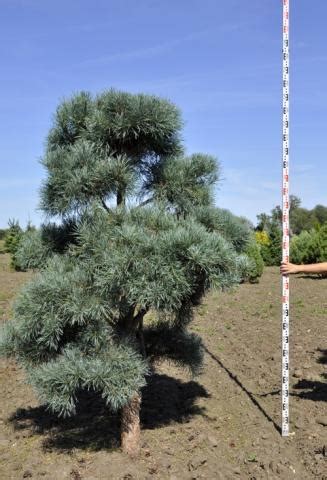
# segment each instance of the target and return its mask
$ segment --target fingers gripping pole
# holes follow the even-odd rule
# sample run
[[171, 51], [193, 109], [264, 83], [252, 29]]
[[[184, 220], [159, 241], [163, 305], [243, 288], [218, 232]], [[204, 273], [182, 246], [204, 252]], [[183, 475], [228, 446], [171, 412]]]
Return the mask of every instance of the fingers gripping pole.
[[[283, 231], [282, 246], [282, 255], [283, 261], [289, 262], [289, 0], [283, 0], [283, 108], [282, 112], [283, 118], [282, 164], [282, 227]], [[282, 278], [282, 430], [282, 436], [289, 436], [289, 279], [288, 275], [283, 275]]]

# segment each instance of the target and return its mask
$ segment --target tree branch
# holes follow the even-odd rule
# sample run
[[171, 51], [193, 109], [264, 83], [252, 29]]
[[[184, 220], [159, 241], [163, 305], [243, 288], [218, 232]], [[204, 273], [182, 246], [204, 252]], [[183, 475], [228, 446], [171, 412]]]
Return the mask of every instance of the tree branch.
[[141, 351], [143, 358], [146, 358], [146, 354], [144, 338], [143, 331], [143, 321], [144, 315], [150, 310], [147, 308], [142, 308], [144, 309], [140, 309], [136, 316], [134, 318], [135, 325], [137, 325], [137, 335], [139, 339]]
[[136, 208], [140, 208], [150, 203], [154, 200], [154, 197], [152, 197], [144, 201], [138, 205], [137, 206]]
[[125, 192], [122, 190], [118, 190], [117, 193], [117, 206], [121, 206], [119, 205], [125, 206]]
[[104, 200], [102, 198], [101, 201], [102, 205], [107, 212], [110, 213], [111, 211], [107, 205], [106, 204]]
[[145, 358], [147, 357], [146, 352], [144, 339], [143, 328], [143, 317], [142, 317], [139, 323], [137, 334], [139, 337], [141, 351], [143, 358]]

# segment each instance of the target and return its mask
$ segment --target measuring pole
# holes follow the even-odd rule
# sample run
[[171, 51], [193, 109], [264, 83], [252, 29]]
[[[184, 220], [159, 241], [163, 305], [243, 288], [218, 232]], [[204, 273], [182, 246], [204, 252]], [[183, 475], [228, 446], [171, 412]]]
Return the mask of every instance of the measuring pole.
[[[282, 246], [282, 260], [289, 263], [289, 0], [283, 0], [283, 108], [282, 113], [283, 127], [282, 156], [282, 227], [283, 231]], [[289, 275], [283, 275], [282, 278], [282, 430], [282, 436], [289, 436], [289, 317]]]

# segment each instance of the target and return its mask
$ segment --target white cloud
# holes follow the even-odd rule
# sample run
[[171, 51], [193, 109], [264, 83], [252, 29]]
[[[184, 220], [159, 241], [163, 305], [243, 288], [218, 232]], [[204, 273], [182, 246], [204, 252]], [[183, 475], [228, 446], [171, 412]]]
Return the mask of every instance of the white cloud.
[[2, 189], [13, 188], [17, 188], [31, 186], [35, 186], [39, 185], [41, 179], [37, 178], [30, 178], [32, 179], [24, 178], [1, 178], [0, 181], [0, 188]]
[[103, 56], [90, 59], [80, 62], [74, 66], [81, 67], [98, 66], [105, 65], [114, 61], [128, 60], [142, 58], [150, 58], [166, 52], [171, 50], [175, 47], [183, 43], [191, 41], [200, 38], [208, 33], [208, 31], [200, 31], [188, 35], [184, 37], [180, 38], [152, 46], [134, 50], [127, 51], [117, 52]]
[[213, 33], [217, 36], [219, 34], [225, 34], [234, 32], [244, 27], [247, 23], [227, 23], [225, 24], [219, 25], [214, 29], [207, 29], [191, 33], [183, 37], [178, 38], [152, 46], [128, 51], [117, 52], [99, 57], [87, 59], [75, 65], [77, 67], [101, 66], [116, 61], [130, 60], [142, 58], [151, 58], [170, 51], [182, 44], [203, 38]]
[[312, 164], [300, 164], [294, 163], [294, 165], [292, 165], [292, 169], [294, 173], [301, 174], [306, 173], [313, 170], [314, 169], [314, 165]]

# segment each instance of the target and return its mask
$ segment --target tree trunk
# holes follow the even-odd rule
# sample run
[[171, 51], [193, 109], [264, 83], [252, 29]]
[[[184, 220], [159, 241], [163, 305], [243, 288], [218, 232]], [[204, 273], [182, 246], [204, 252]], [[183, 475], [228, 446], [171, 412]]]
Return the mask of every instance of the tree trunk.
[[[123, 451], [132, 457], [136, 457], [139, 453], [140, 449], [140, 419], [141, 397], [141, 393], [137, 392], [131, 399], [122, 409], [121, 416], [121, 447]], [[130, 312], [126, 317], [125, 327], [126, 331], [133, 332], [138, 340], [140, 345], [140, 351], [144, 358], [146, 358], [146, 356], [143, 333], [143, 318], [147, 311], [145, 308], [139, 310], [136, 316], [134, 316], [135, 308], [132, 308]]]
[[124, 207], [125, 203], [125, 196], [124, 191], [120, 189], [120, 190], [117, 191], [117, 206], [123, 205]]
[[143, 358], [146, 359], [146, 354], [144, 338], [143, 329], [143, 317], [142, 317], [139, 323], [137, 334], [139, 340], [141, 353], [142, 353]]
[[136, 393], [126, 405], [122, 408], [121, 421], [121, 446], [123, 451], [129, 455], [134, 458], [139, 454], [140, 448], [140, 413], [141, 397], [141, 393]]

